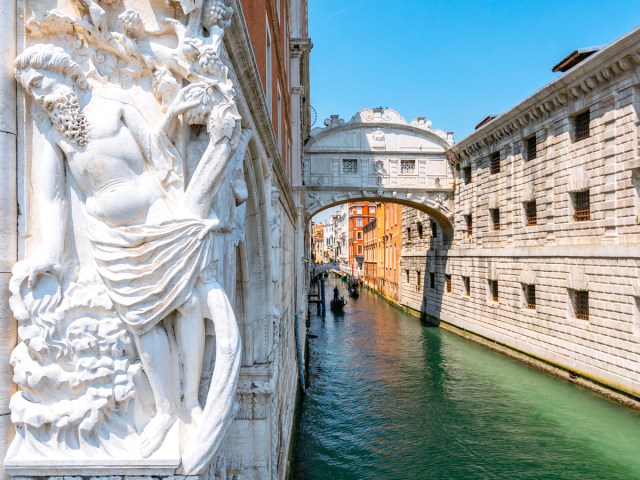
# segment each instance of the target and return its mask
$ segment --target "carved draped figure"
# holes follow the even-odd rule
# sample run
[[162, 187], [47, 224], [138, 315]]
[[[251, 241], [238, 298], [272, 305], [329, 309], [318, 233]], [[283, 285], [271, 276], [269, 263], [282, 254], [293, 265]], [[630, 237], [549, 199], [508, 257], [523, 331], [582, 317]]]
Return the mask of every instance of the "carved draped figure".
[[136, 335], [142, 335], [187, 301], [193, 290], [198, 276], [211, 261], [213, 236], [206, 233], [208, 226], [204, 221], [192, 219], [166, 221], [153, 225], [146, 224], [121, 227], [109, 227], [94, 220], [89, 231], [89, 237], [92, 243], [97, 270], [102, 279], [120, 317]]

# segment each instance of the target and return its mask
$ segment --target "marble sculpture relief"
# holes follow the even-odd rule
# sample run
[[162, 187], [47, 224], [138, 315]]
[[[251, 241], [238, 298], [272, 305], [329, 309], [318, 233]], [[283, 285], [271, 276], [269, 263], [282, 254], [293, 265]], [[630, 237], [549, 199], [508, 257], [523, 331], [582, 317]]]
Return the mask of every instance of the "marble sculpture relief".
[[[201, 473], [214, 456], [231, 421], [240, 362], [240, 336], [230, 301], [235, 284], [234, 252], [243, 235], [243, 204], [248, 197], [241, 167], [252, 132], [243, 129], [222, 47], [224, 32], [231, 22], [232, 10], [219, 0], [144, 0], [124, 2], [117, 0], [32, 1], [33, 16], [26, 21], [27, 47], [15, 60], [15, 76], [26, 97], [26, 117], [32, 140], [25, 148], [29, 206], [25, 258], [13, 268], [11, 306], [19, 325], [19, 342], [11, 358], [19, 391], [12, 397], [11, 410], [17, 433], [5, 462], [9, 467], [25, 461], [47, 466], [47, 461], [99, 462], [103, 465], [143, 465], [146, 459], [177, 455], [180, 473]], [[205, 334], [215, 335], [214, 348], [206, 348]]]

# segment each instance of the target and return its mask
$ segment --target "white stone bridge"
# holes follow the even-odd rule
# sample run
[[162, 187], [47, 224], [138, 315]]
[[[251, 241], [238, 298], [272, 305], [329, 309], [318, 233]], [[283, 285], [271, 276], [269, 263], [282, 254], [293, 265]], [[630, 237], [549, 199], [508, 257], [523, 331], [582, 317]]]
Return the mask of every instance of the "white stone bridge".
[[334, 115], [325, 121], [326, 128], [314, 128], [305, 147], [304, 166], [304, 187], [308, 219], [325, 209], [342, 203], [360, 201], [376, 201], [406, 205], [423, 211], [435, 218], [445, 231], [452, 229], [452, 205], [455, 182], [454, 171], [447, 159], [446, 152], [453, 144], [453, 134], [431, 128], [431, 123], [421, 116], [409, 123], [394, 110], [381, 108], [360, 110], [348, 123]]

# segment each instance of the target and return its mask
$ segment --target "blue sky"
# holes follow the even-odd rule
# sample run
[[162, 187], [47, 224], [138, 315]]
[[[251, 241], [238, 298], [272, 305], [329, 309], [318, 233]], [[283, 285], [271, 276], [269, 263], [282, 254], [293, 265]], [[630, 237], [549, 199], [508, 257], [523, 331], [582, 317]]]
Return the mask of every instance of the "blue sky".
[[533, 1], [499, 0], [494, 1], [382, 0], [309, 0], [309, 31], [314, 46], [311, 55], [311, 103], [317, 112], [316, 126], [323, 126], [324, 118], [336, 113], [348, 121], [359, 109], [380, 106], [396, 109], [408, 121], [423, 115], [433, 122], [433, 127], [453, 132], [457, 141], [472, 133], [475, 125], [488, 115], [509, 109], [561, 74], [551, 72], [551, 67], [575, 49], [610, 43], [640, 25], [640, 0]]

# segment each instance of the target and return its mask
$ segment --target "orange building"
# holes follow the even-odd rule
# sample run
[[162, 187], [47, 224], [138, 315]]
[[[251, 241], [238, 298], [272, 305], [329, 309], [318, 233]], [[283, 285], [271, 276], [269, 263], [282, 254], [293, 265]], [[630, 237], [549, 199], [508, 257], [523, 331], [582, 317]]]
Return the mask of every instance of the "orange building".
[[376, 219], [374, 218], [363, 228], [364, 246], [364, 252], [365, 256], [364, 263], [364, 280], [366, 284], [373, 288], [378, 289], [377, 276], [377, 225]]
[[365, 256], [364, 263], [364, 276], [365, 282], [388, 298], [399, 301], [399, 263], [402, 244], [402, 206], [395, 204], [384, 204], [378, 203], [376, 210], [375, 218], [366, 226], [363, 231]]
[[369, 222], [375, 218], [376, 212], [376, 203], [368, 202], [349, 203], [349, 222], [348, 226], [349, 244], [349, 264], [352, 269], [352, 275], [363, 275], [364, 259], [364, 236], [363, 229]]
[[312, 230], [311, 234], [312, 242], [312, 258], [315, 263], [323, 263], [325, 255], [324, 254], [324, 224], [312, 224]]

